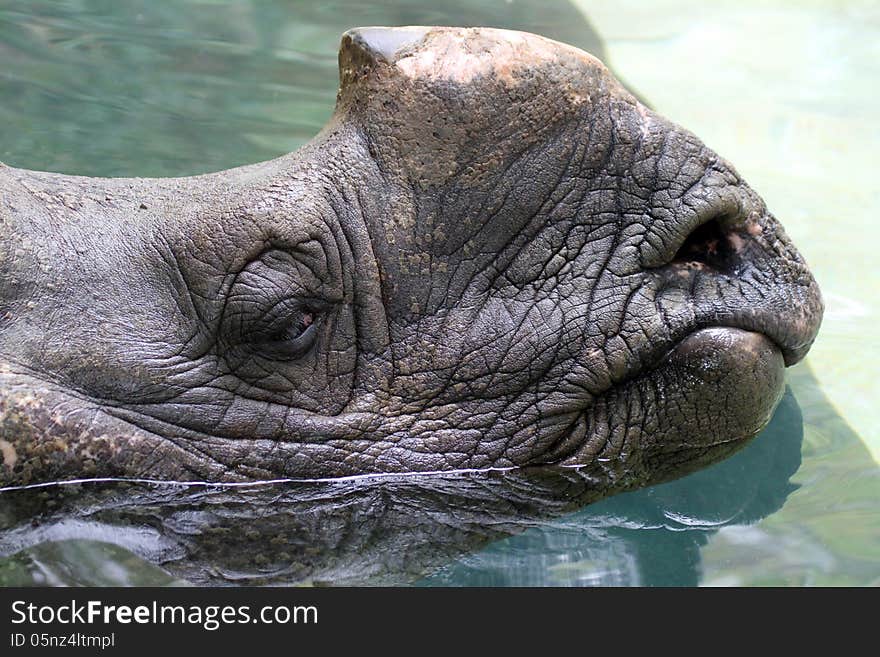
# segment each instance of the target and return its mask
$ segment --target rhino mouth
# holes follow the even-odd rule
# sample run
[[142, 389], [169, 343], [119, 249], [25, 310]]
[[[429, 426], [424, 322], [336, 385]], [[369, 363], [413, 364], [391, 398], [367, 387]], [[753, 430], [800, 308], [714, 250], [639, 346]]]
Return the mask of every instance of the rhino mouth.
[[[763, 332], [728, 326], [715, 326], [696, 330], [678, 343], [664, 358], [657, 370], [663, 370], [671, 389], [691, 399], [699, 395], [702, 401], [692, 399], [693, 406], [699, 410], [693, 416], [701, 431], [707, 435], [706, 440], [693, 440], [690, 445], [686, 438], [680, 441], [681, 446], [704, 448], [708, 445], [714, 447], [744, 443], [756, 435], [770, 420], [784, 392], [785, 353], [777, 341]], [[680, 431], [683, 436], [693, 433], [687, 426], [681, 426]]]
[[[709, 328], [724, 328], [758, 333], [774, 343], [781, 353], [787, 368], [803, 360], [815, 340], [823, 310], [823, 302], [815, 280], [777, 221], [769, 214], [742, 211], [739, 207], [737, 211], [713, 215], [697, 223], [696, 227], [671, 245], [675, 253], [655, 270], [660, 274], [662, 288], [669, 285], [681, 287], [683, 281], [694, 296], [693, 303], [696, 309], [692, 325], [677, 331], [679, 341], [687, 338], [690, 333]], [[741, 291], [748, 287], [749, 297]]]
[[615, 384], [581, 412], [559, 441], [535, 463], [555, 463], [581, 469], [586, 464], [611, 486], [624, 489], [671, 480], [712, 464], [731, 455], [745, 446], [769, 423], [784, 393], [784, 362], [781, 348], [774, 340], [760, 332], [725, 326], [714, 326], [693, 331], [632, 377]]

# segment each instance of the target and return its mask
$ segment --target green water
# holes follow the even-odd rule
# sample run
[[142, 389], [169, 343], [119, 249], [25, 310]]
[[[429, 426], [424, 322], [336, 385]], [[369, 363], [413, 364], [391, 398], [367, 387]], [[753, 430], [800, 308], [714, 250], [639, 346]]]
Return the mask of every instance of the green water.
[[[664, 114], [688, 127], [731, 161], [767, 201], [812, 266], [829, 304], [821, 335], [807, 360], [788, 372], [790, 393], [768, 432], [734, 460], [671, 484], [620, 496], [551, 519], [507, 520], [509, 528], [473, 541], [434, 532], [431, 539], [401, 521], [356, 550], [300, 557], [280, 548], [252, 567], [235, 562], [236, 574], [284, 558], [310, 564], [266, 580], [329, 583], [380, 581], [467, 585], [705, 584], [880, 585], [880, 437], [877, 430], [878, 285], [876, 266], [878, 197], [874, 161], [879, 151], [880, 7], [868, 2], [699, 3], [681, 0], [654, 3], [531, 1], [282, 2], [229, 0], [77, 1], [0, 1], [0, 160], [15, 166], [87, 175], [164, 176], [195, 174], [271, 158], [307, 142], [331, 115], [336, 88], [336, 48], [341, 31], [359, 24], [478, 24], [529, 30], [578, 45], [600, 56], [638, 94]], [[1, 584], [167, 584], [202, 581], [195, 568], [222, 570], [229, 560], [201, 545], [183, 557], [154, 533], [100, 532], [70, 523], [29, 533], [0, 560]], [[433, 557], [400, 566], [424, 545], [437, 548]], [[233, 506], [237, 523], [244, 500], [218, 502], [228, 519]], [[293, 494], [286, 509], [294, 513], [303, 496]], [[0, 521], [11, 499], [0, 494]], [[187, 499], [187, 523], [199, 514]], [[358, 503], [368, 493], [344, 491]]]

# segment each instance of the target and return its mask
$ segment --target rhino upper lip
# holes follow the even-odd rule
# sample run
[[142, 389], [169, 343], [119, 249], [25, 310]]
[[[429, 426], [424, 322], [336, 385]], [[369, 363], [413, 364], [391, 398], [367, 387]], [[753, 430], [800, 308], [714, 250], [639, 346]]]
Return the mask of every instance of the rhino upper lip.
[[619, 380], [614, 381], [613, 387], [617, 388], [631, 380], [662, 367], [669, 359], [675, 351], [693, 335], [701, 331], [709, 329], [728, 329], [734, 331], [744, 331], [761, 335], [765, 338], [781, 353], [786, 367], [790, 367], [800, 361], [806, 353], [812, 341], [804, 345], [790, 346], [785, 342], [785, 337], [778, 332], [767, 330], [753, 322], [745, 321], [734, 321], [718, 322], [707, 321], [699, 322], [676, 334], [674, 338], [652, 350], [647, 357], [642, 359], [642, 366], [637, 370]]
[[774, 326], [772, 322], [761, 321], [760, 317], [755, 321], [728, 322], [716, 324], [707, 323], [696, 330], [707, 328], [723, 328], [736, 329], [761, 334], [771, 342], [781, 352], [786, 367], [790, 367], [803, 359], [812, 341], [811, 339], [807, 343], [793, 344], [783, 327], [778, 324]]
[[745, 331], [760, 334], [770, 341], [781, 353], [786, 367], [790, 367], [801, 361], [805, 356], [813, 340], [809, 340], [805, 343], [792, 344], [790, 338], [783, 327], [779, 325], [775, 325], [760, 316], [751, 317], [745, 317], [740, 321], [735, 321], [739, 318], [731, 317], [729, 321], [717, 322], [700, 322], [682, 337], [675, 342], [670, 351], [672, 351], [692, 334], [705, 329], [728, 329]]
[[[709, 215], [682, 238], [674, 253], [659, 269], [690, 272], [688, 278], [703, 276], [715, 276], [737, 278], [742, 275], [739, 268], [753, 264], [742, 258], [742, 252], [765, 232], [763, 225], [744, 216], [741, 209], [739, 213]], [[815, 338], [816, 330], [811, 316], [797, 314], [801, 309], [794, 298], [777, 298], [777, 304], [747, 304], [743, 307], [717, 310], [697, 321], [685, 335], [679, 337], [672, 349], [691, 333], [708, 328], [731, 328], [762, 334], [772, 342], [782, 354], [787, 368], [803, 359]], [[799, 284], [793, 280], [779, 280], [775, 284], [789, 289]], [[804, 306], [813, 306], [810, 296], [819, 292], [813, 288], [805, 295]], [[792, 261], [787, 264], [797, 270], [806, 267], [802, 262]], [[821, 314], [821, 299], [816, 306], [807, 309]], [[786, 312], [779, 311], [780, 304], [786, 306]], [[694, 299], [695, 305], [699, 306], [699, 299]], [[816, 285], [810, 277], [810, 285]]]

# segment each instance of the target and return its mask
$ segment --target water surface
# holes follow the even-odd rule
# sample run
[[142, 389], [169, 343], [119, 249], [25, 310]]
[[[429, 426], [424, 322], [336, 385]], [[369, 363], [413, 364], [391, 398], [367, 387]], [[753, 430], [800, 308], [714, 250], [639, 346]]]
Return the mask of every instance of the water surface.
[[[265, 488], [255, 491], [128, 489], [142, 504], [121, 508], [113, 490], [82, 488], [44, 516], [45, 524], [21, 526], [21, 499], [0, 495], [0, 526], [20, 528], [0, 546], [0, 585], [371, 582], [458, 585], [880, 584], [880, 483], [876, 369], [878, 350], [876, 292], [880, 278], [873, 267], [879, 206], [872, 159], [880, 147], [877, 124], [880, 10], [872, 3], [778, 3], [773, 10], [741, 3], [674, 1], [659, 3], [531, 1], [408, 0], [396, 3], [179, 0], [144, 2], [10, 0], [0, 6], [0, 159], [14, 166], [96, 176], [175, 176], [207, 172], [275, 157], [308, 141], [331, 115], [337, 83], [336, 49], [341, 31], [359, 24], [479, 24], [530, 30], [583, 47], [606, 60], [623, 80], [662, 113], [687, 126], [731, 161], [767, 201], [810, 262], [827, 298], [829, 311], [817, 344], [806, 361], [787, 373], [790, 391], [771, 427], [745, 451], [728, 461], [679, 481], [578, 507], [579, 484], [555, 475], [540, 480], [451, 478], [422, 482]], [[546, 503], [531, 509], [523, 490]], [[153, 530], [120, 531], [125, 522]]]

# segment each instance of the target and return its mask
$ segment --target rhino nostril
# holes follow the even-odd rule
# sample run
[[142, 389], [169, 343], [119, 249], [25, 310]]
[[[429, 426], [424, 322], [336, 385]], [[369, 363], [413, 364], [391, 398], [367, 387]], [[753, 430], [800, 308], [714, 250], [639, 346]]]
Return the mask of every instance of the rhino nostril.
[[700, 263], [718, 269], [726, 269], [732, 257], [737, 251], [732, 232], [724, 226], [730, 222], [726, 216], [718, 216], [702, 224], [689, 234], [674, 256], [672, 262], [674, 264]]

